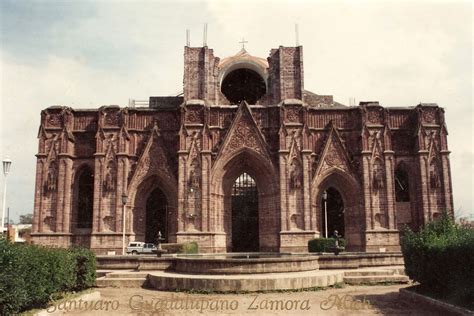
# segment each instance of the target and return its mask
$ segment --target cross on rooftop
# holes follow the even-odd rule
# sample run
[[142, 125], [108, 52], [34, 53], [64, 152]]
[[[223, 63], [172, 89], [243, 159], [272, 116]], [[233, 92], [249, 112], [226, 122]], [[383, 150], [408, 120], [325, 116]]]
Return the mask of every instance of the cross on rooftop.
[[238, 43], [242, 44], [242, 48], [245, 49], [245, 43], [249, 43], [248, 42], [247, 40], [246, 42], [244, 38], [241, 39], [243, 40]]

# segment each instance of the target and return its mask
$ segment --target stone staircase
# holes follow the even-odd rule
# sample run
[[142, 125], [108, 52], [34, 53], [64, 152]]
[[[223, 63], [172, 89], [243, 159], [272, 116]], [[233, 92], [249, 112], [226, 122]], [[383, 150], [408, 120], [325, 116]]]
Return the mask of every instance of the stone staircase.
[[107, 287], [133, 288], [138, 288], [143, 287], [146, 283], [149, 272], [122, 271], [112, 272], [98, 272], [98, 276], [96, 280], [96, 286], [100, 288]]
[[369, 285], [389, 283], [408, 283], [409, 281], [408, 276], [404, 275], [404, 267], [393, 267], [395, 268], [381, 269], [360, 269], [352, 271], [345, 271], [343, 279], [345, 284], [354, 285]]
[[[258, 290], [267, 290], [301, 288], [319, 286], [325, 287], [339, 282], [343, 282], [350, 285], [369, 285], [393, 283], [408, 283], [409, 279], [405, 274], [403, 266], [366, 268], [346, 270], [322, 270], [288, 273], [241, 275], [192, 275], [166, 272], [162, 271], [110, 270], [97, 270], [96, 286], [100, 288], [107, 287], [129, 288], [152, 287], [159, 289], [171, 288], [176, 287], [186, 289], [188, 285], [194, 288], [213, 288], [224, 291], [238, 289], [245, 284], [245, 289], [253, 291]], [[261, 288], [264, 282], [265, 286]], [[235, 283], [234, 287], [230, 286]]]

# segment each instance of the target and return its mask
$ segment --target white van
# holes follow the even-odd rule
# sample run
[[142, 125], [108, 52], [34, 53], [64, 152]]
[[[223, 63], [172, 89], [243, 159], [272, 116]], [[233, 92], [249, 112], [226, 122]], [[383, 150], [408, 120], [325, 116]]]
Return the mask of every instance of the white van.
[[154, 244], [150, 243], [138, 242], [130, 242], [128, 245], [126, 252], [128, 254], [130, 253], [134, 255], [139, 254], [151, 254], [155, 253], [153, 251], [157, 249]]

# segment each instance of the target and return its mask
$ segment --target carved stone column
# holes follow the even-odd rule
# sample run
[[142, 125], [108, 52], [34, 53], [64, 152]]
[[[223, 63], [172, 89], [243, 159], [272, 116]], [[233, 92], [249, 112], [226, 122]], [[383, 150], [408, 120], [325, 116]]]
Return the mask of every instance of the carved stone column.
[[279, 155], [279, 160], [280, 182], [280, 197], [281, 219], [281, 231], [288, 231], [290, 226], [290, 220], [288, 207], [287, 180], [286, 174], [287, 174], [286, 166], [287, 164], [287, 152], [289, 151], [284, 150], [280, 150]]
[[101, 219], [102, 217], [102, 206], [103, 202], [102, 195], [103, 188], [102, 183], [102, 171], [103, 161], [106, 154], [100, 153], [94, 153], [94, 190], [93, 197], [94, 195], [93, 204], [93, 223], [92, 232], [94, 233], [102, 231], [103, 227]]
[[210, 200], [210, 182], [209, 182], [211, 167], [211, 150], [204, 151], [204, 149], [201, 153], [201, 162], [202, 164], [201, 168], [202, 174], [201, 173], [202, 181], [202, 205], [201, 209], [202, 225], [202, 231], [212, 231], [211, 226]]
[[388, 225], [388, 229], [396, 229], [397, 224], [395, 210], [395, 195], [394, 180], [393, 176], [394, 172], [394, 152], [390, 150], [384, 151], [385, 164], [386, 186], [386, 201], [387, 205]]
[[[62, 182], [62, 186], [61, 186], [63, 194], [61, 198], [63, 203], [58, 202], [58, 207], [62, 207], [62, 212], [58, 209], [58, 223], [63, 227], [58, 227], [56, 231], [61, 231], [65, 233], [70, 233], [71, 229], [71, 224], [70, 226], [71, 218], [71, 195], [72, 197], [71, 189], [73, 184], [72, 181], [72, 170], [73, 162], [70, 156], [64, 155], [66, 156], [60, 156], [60, 170], [59, 175], [64, 174], [64, 179], [63, 181], [59, 181], [58, 186]], [[59, 214], [62, 213], [62, 222], [60, 219]]]
[[312, 175], [311, 168], [311, 156], [312, 150], [302, 150], [303, 172], [303, 189], [304, 223], [304, 230], [312, 230], [316, 229], [312, 226], [311, 209], [311, 173]]
[[35, 191], [34, 210], [33, 229], [33, 233], [37, 233], [42, 232], [42, 227], [43, 215], [42, 217], [43, 185], [44, 181], [43, 176], [44, 161], [46, 156], [45, 154], [37, 154], [36, 174]]

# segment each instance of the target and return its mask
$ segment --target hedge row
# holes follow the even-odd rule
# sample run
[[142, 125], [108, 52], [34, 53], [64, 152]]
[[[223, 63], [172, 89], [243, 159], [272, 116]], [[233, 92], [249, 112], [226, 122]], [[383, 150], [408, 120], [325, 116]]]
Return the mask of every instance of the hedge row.
[[[330, 248], [334, 247], [335, 245], [335, 239], [333, 238], [316, 238], [308, 241], [308, 251], [311, 252], [331, 252]], [[338, 245], [341, 247], [345, 247], [346, 243], [344, 239], [340, 237]]]
[[51, 300], [60, 297], [63, 292], [81, 290], [93, 286], [95, 281], [96, 260], [94, 255], [90, 250], [79, 248], [62, 249], [58, 248], [51, 248], [29, 245], [20, 245], [8, 243], [5, 238], [0, 238], [0, 315], [9, 315], [28, 309], [43, 306]]
[[467, 304], [474, 308], [474, 229], [456, 226], [450, 217], [445, 214], [439, 219], [426, 225], [420, 232], [416, 233], [406, 229], [401, 240], [401, 245], [405, 263], [406, 273], [412, 279], [419, 282], [422, 288], [434, 295], [463, 304]]
[[187, 243], [170, 243], [162, 244], [162, 248], [168, 252], [169, 253], [190, 254], [197, 254], [198, 252], [198, 246], [197, 242], [189, 242]]

